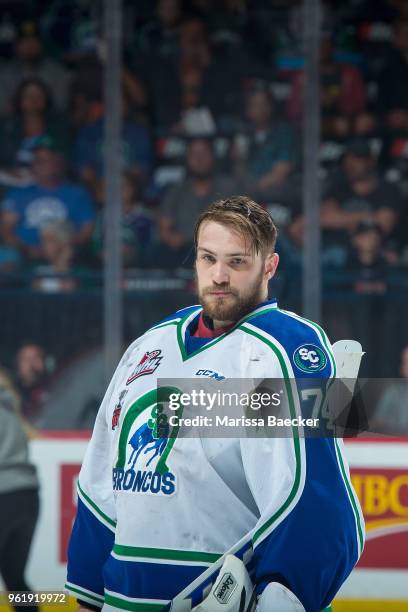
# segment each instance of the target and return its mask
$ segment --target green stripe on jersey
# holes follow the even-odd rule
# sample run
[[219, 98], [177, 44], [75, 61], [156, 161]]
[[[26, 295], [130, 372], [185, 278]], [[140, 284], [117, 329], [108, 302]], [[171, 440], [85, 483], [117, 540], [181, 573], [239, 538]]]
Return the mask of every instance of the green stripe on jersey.
[[150, 558], [160, 560], [188, 561], [209, 563], [213, 563], [219, 559], [223, 554], [194, 551], [185, 551], [174, 549], [151, 548], [143, 547], [137, 547], [115, 544], [112, 551], [118, 555], [132, 557]]
[[227, 337], [233, 332], [238, 329], [242, 329], [241, 325], [258, 316], [277, 309], [276, 305], [274, 306], [270, 306], [263, 309], [260, 307], [258, 312], [251, 313], [241, 319], [230, 329], [194, 351], [188, 354], [185, 347], [185, 330], [183, 336], [184, 325], [190, 317], [192, 321], [193, 315], [197, 314], [199, 307], [194, 311], [187, 314], [184, 318], [179, 321], [177, 329], [177, 339], [179, 348], [183, 361], [185, 361], [206, 350], [217, 344]]
[[80, 587], [75, 586], [70, 583], [66, 583], [65, 588], [71, 592], [74, 592], [84, 598], [86, 597], [87, 598], [97, 603], [102, 605], [104, 601], [104, 597], [100, 596], [100, 597], [95, 596], [97, 595], [92, 595], [91, 593], [86, 590], [81, 589]]
[[167, 603], [153, 603], [145, 601], [130, 601], [122, 599], [119, 597], [108, 594], [110, 593], [105, 593], [105, 603], [115, 608], [120, 609], [136, 612], [159, 612], [163, 610]]
[[171, 321], [159, 324], [148, 329], [146, 333], [147, 333], [154, 330], [163, 328], [164, 327], [172, 325], [177, 325], [180, 319], [176, 319]]
[[337, 438], [334, 438], [336, 448], [336, 452], [339, 462], [343, 479], [346, 487], [355, 517], [356, 522], [357, 526], [358, 538], [360, 549], [360, 555], [362, 551], [364, 546], [364, 536], [357, 504], [355, 499], [353, 487], [348, 478], [346, 471], [344, 467], [341, 450], [339, 446]]
[[[297, 428], [292, 427], [294, 448], [296, 463], [295, 476], [292, 488], [287, 498], [280, 508], [256, 531], [253, 537], [254, 544], [263, 534], [266, 530], [270, 529], [273, 524], [286, 510], [290, 505], [295, 497], [299, 489], [301, 477], [301, 459], [299, 435]], [[247, 333], [257, 338], [269, 346], [277, 357], [283, 374], [288, 399], [291, 418], [296, 418], [296, 412], [289, 374], [283, 355], [277, 346], [270, 340], [253, 330], [244, 325], [241, 329]]]
[[102, 518], [110, 525], [114, 528], [116, 528], [116, 521], [115, 521], [106, 515], [86, 493], [85, 493], [80, 485], [80, 484], [78, 480], [77, 487], [78, 485], [78, 490], [80, 494], [85, 500], [95, 511]]

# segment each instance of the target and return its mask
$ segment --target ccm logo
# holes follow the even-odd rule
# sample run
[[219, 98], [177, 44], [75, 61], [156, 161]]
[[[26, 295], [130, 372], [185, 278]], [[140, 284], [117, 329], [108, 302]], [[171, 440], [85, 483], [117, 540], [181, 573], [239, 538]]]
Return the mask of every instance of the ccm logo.
[[205, 376], [219, 381], [225, 379], [225, 376], [221, 375], [216, 372], [211, 370], [201, 369], [196, 372], [197, 377], [198, 376]]

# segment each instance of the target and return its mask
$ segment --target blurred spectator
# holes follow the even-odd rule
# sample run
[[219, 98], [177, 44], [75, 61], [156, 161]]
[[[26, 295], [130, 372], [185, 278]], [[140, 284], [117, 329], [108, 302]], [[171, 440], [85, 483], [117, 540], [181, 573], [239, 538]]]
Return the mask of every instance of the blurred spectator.
[[401, 350], [400, 363], [400, 375], [403, 380], [393, 381], [385, 391], [378, 403], [375, 413], [372, 428], [375, 432], [395, 435], [408, 434], [408, 345]]
[[[104, 82], [104, 65], [98, 56], [90, 55], [80, 59], [75, 67], [75, 73], [71, 83], [69, 99], [70, 103], [70, 111], [69, 116], [71, 125], [76, 132], [82, 127], [99, 119], [103, 116]], [[129, 108], [129, 119], [132, 115], [132, 111], [143, 117], [146, 110], [147, 97], [144, 85], [138, 75], [140, 67], [140, 62], [135, 62], [136, 66], [133, 71], [123, 64], [121, 78], [123, 89], [126, 95]]]
[[174, 58], [178, 51], [178, 28], [180, 24], [182, 16], [182, 5], [181, 0], [158, 0], [157, 5], [155, 18], [151, 21], [147, 22], [141, 29], [139, 35], [139, 47], [148, 57], [152, 55], [157, 55], [163, 58]]
[[367, 220], [373, 220], [380, 228], [385, 238], [390, 237], [396, 225], [402, 206], [400, 193], [396, 186], [384, 180], [379, 173], [377, 166], [377, 160], [371, 152], [368, 143], [360, 138], [349, 143], [344, 154], [340, 171], [336, 175], [329, 178], [325, 196], [322, 203], [321, 214], [322, 227], [326, 230], [326, 237], [335, 240], [347, 240], [347, 234], [354, 231], [360, 222]]
[[188, 176], [183, 182], [170, 188], [165, 196], [160, 210], [159, 227], [160, 238], [162, 243], [157, 252], [155, 263], [160, 267], [170, 267], [181, 265], [191, 251], [193, 236], [193, 229], [198, 216], [210, 202], [216, 199], [227, 197], [239, 191], [235, 182], [230, 178], [218, 175], [215, 168], [215, 160], [212, 141], [202, 138], [194, 138], [188, 143], [186, 157], [186, 161]]
[[18, 350], [16, 356], [16, 366], [15, 381], [17, 389], [21, 397], [21, 412], [24, 419], [30, 424], [35, 425], [37, 419], [41, 413], [47, 398], [50, 381], [50, 375], [49, 371], [51, 364], [47, 362], [45, 351], [40, 345], [32, 343], [25, 343]]
[[33, 155], [32, 170], [35, 181], [34, 185], [15, 189], [7, 193], [2, 206], [2, 233], [5, 244], [20, 248], [28, 258], [35, 260], [41, 259], [43, 255], [40, 237], [40, 230], [44, 225], [54, 221], [70, 221], [75, 228], [74, 243], [77, 248], [86, 246], [92, 234], [95, 215], [91, 200], [87, 192], [77, 185], [69, 183], [63, 177], [64, 161], [57, 144], [49, 135], [39, 138], [35, 145]]
[[21, 264], [21, 256], [18, 249], [13, 247], [7, 246], [0, 244], [0, 273], [10, 273], [14, 272], [18, 270]]
[[379, 77], [378, 86], [378, 106], [388, 128], [392, 130], [408, 130], [408, 91], [406, 84], [408, 77], [408, 19], [401, 19], [395, 22], [393, 32], [393, 47], [388, 60], [385, 64], [382, 72]]
[[0, 67], [0, 89], [2, 93], [0, 101], [0, 114], [12, 112], [12, 100], [21, 81], [27, 78], [36, 78], [46, 83], [53, 93], [57, 107], [62, 110], [66, 108], [68, 98], [69, 74], [63, 66], [45, 54], [43, 44], [39, 32], [35, 23], [26, 21], [22, 23], [15, 48], [15, 58], [2, 63]]
[[71, 354], [68, 362], [62, 365], [53, 380], [45, 406], [37, 424], [40, 429], [53, 430], [92, 430], [98, 410], [106, 389], [106, 383], [104, 373], [104, 357], [102, 349], [90, 349], [88, 345], [85, 353], [78, 355], [73, 359]]
[[371, 222], [366, 221], [360, 224], [352, 235], [352, 250], [349, 255], [347, 266], [348, 270], [356, 277], [353, 283], [353, 288], [356, 293], [384, 293], [387, 288], [387, 279], [392, 268], [392, 266], [386, 256], [382, 231], [379, 226]]
[[[375, 123], [374, 116], [366, 112], [367, 96], [365, 85], [358, 68], [349, 64], [340, 64], [335, 61], [333, 50], [332, 33], [326, 33], [322, 38], [320, 50], [320, 99], [322, 118], [322, 137], [345, 139], [354, 133], [361, 134], [370, 132], [374, 129]], [[304, 88], [304, 73], [299, 71], [293, 79], [291, 93], [288, 102], [288, 115], [291, 120], [300, 121], [303, 112]]]
[[64, 118], [60, 113], [53, 112], [51, 94], [47, 87], [42, 81], [35, 78], [29, 78], [21, 82], [15, 96], [13, 105], [15, 116], [3, 119], [1, 126], [1, 139], [2, 143], [1, 154], [2, 164], [10, 169], [17, 177], [23, 170], [27, 173], [32, 161], [32, 150], [39, 137], [51, 134], [60, 143], [66, 143], [68, 138], [67, 130]]
[[189, 91], [188, 87], [189, 81], [186, 76], [192, 68], [198, 68], [201, 72], [201, 84], [199, 100], [199, 106], [208, 107], [216, 121], [221, 124], [231, 117], [238, 117], [241, 106], [241, 92], [247, 68], [246, 57], [245, 53], [241, 53], [239, 46], [233, 48], [223, 47], [218, 48], [210, 44], [209, 34], [204, 22], [197, 19], [189, 19], [184, 23], [180, 32], [180, 46], [181, 52], [180, 71], [184, 104], [185, 109]]
[[71, 83], [69, 95], [69, 121], [76, 135], [78, 130], [86, 124], [99, 118], [103, 113], [103, 66], [100, 60], [96, 56], [90, 55], [82, 59], [76, 67]]
[[149, 76], [153, 116], [161, 131], [172, 130], [180, 131], [179, 122], [184, 112], [200, 107], [207, 107], [216, 119], [226, 116], [239, 114], [240, 91], [242, 76], [242, 67], [236, 56], [222, 55], [216, 57], [211, 47], [205, 23], [198, 18], [188, 18], [179, 27], [179, 53], [175, 62], [161, 60], [153, 64]]
[[248, 8], [243, 0], [191, 0], [190, 5], [191, 11], [194, 15], [198, 15], [206, 24], [209, 30], [212, 43], [218, 45], [222, 44], [237, 45], [241, 42], [241, 38], [247, 19], [247, 12]]
[[43, 263], [32, 268], [33, 277], [32, 288], [50, 292], [56, 292], [71, 291], [80, 286], [80, 279], [75, 275], [82, 270], [75, 265], [75, 250], [73, 242], [73, 229], [71, 225], [65, 221], [56, 221], [40, 227], [41, 247], [43, 258]]
[[190, 89], [188, 76], [191, 72], [195, 72], [199, 75], [198, 94], [201, 94], [201, 88], [203, 73], [211, 61], [211, 51], [209, 43], [208, 34], [205, 24], [202, 20], [195, 18], [188, 18], [181, 24], [179, 32], [179, 62], [178, 66], [181, 89], [182, 108], [185, 109], [197, 104], [199, 97], [190, 99], [190, 96], [195, 92]]
[[[122, 211], [121, 228], [122, 250], [122, 262], [125, 267], [138, 266], [144, 266], [148, 264], [150, 259], [153, 238], [154, 222], [152, 211], [146, 208], [140, 197], [140, 182], [136, 180], [131, 171], [124, 174], [122, 181]], [[104, 223], [104, 215], [102, 210], [97, 219], [93, 240], [93, 246], [99, 260], [102, 260], [104, 256], [103, 245]]]
[[[79, 175], [81, 179], [95, 195], [98, 201], [102, 201], [102, 179], [104, 171], [104, 117], [102, 117], [86, 125], [80, 129], [75, 147], [76, 151], [75, 159]], [[136, 179], [144, 182], [148, 176], [152, 166], [153, 158], [152, 142], [148, 131], [145, 126], [130, 119], [128, 97], [123, 93], [122, 100], [122, 111], [123, 115], [122, 128], [122, 143], [123, 169], [133, 174]]]
[[14, 49], [14, 45], [17, 34], [17, 29], [16, 25], [12, 19], [10, 14], [4, 6], [2, 12], [0, 24], [0, 56], [4, 58], [11, 58], [13, 54]]
[[[30, 590], [25, 579], [25, 569], [39, 512], [38, 480], [35, 466], [29, 460], [27, 437], [19, 412], [20, 408], [20, 398], [10, 378], [6, 372], [0, 369], [0, 520], [1, 524], [0, 535], [0, 576], [4, 581], [6, 590], [10, 592], [16, 591], [25, 592]], [[15, 610], [26, 610], [30, 612], [38, 612], [39, 608], [34, 605], [27, 605], [23, 607], [15, 606]]]
[[[304, 245], [305, 219], [300, 207], [296, 205], [291, 212], [292, 214], [290, 221], [286, 227], [281, 230], [278, 239], [277, 248], [281, 258], [284, 269], [288, 271], [287, 276], [295, 297], [298, 293], [298, 283], [301, 277], [304, 258]], [[346, 265], [349, 253], [350, 247], [348, 243], [335, 243], [325, 239], [325, 235], [323, 235], [320, 256], [320, 260], [323, 271], [341, 271]], [[295, 274], [297, 274], [297, 279], [294, 284], [291, 278], [295, 278]]]
[[360, 0], [353, 6], [352, 4], [349, 8], [349, 19], [355, 18], [358, 23], [362, 21], [370, 23], [378, 23], [376, 22], [386, 23], [391, 22], [396, 16], [397, 5], [406, 4], [404, 0], [378, 0], [374, 3], [370, 0]]
[[243, 132], [236, 136], [232, 152], [235, 163], [235, 172], [237, 176], [247, 175], [251, 188], [262, 198], [275, 196], [283, 191], [287, 185], [288, 178], [294, 167], [296, 153], [294, 132], [287, 122], [276, 117], [276, 108], [271, 94], [265, 89], [259, 89], [248, 93], [246, 100], [245, 115], [246, 122]]
[[42, 30], [47, 39], [49, 47], [57, 57], [62, 56], [70, 65], [81, 61], [88, 56], [96, 53], [100, 42], [100, 35], [102, 16], [102, 7], [89, 0], [54, 0], [47, 4], [41, 22]]
[[140, 119], [145, 125], [147, 122], [147, 95], [144, 83], [142, 81], [137, 72], [130, 70], [127, 66], [123, 66], [121, 78], [124, 91], [127, 97], [131, 112], [131, 116], [133, 120]]
[[[201, 95], [204, 71], [210, 62], [211, 56], [208, 38], [204, 23], [197, 19], [187, 19], [178, 28], [178, 53], [172, 58], [164, 59], [159, 57], [152, 64], [152, 69], [147, 76], [149, 81], [153, 115], [154, 121], [160, 129], [165, 131], [169, 129], [180, 131], [178, 124], [184, 112], [201, 105]], [[165, 98], [167, 104], [162, 104]]]
[[407, 0], [392, 0], [392, 4], [394, 9], [398, 12], [399, 17], [404, 18], [408, 18], [408, 5], [406, 1]]

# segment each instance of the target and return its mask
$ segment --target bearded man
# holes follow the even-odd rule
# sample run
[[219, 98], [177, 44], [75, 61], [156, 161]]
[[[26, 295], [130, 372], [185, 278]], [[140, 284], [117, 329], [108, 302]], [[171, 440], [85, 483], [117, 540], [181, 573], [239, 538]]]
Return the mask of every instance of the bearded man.
[[[335, 375], [336, 362], [326, 335], [318, 325], [277, 307], [277, 300], [268, 298], [268, 284], [278, 268], [279, 257], [275, 250], [277, 230], [269, 213], [248, 197], [236, 196], [214, 202], [200, 216], [195, 227], [196, 273], [200, 305], [182, 309], [154, 326], [129, 347], [117, 368], [102, 404], [79, 477], [77, 515], [69, 545], [67, 589], [76, 596], [82, 609], [125, 610], [180, 610], [173, 603], [177, 595], [240, 541], [251, 556], [248, 567], [254, 591], [249, 604], [244, 590], [234, 611], [255, 609], [259, 612], [318, 612], [329, 609], [332, 600], [361, 555], [364, 538], [362, 513], [350, 482], [341, 440], [331, 436], [307, 437], [295, 423], [297, 414], [307, 411], [311, 398], [321, 398]], [[182, 426], [170, 428], [164, 409], [167, 399], [180, 398], [179, 417], [186, 405], [183, 380], [200, 382], [203, 376], [224, 384], [271, 379], [278, 380], [292, 419], [289, 434], [264, 436], [227, 436], [224, 428], [215, 436], [182, 436]], [[190, 604], [200, 610], [233, 609], [229, 604], [240, 586], [227, 572], [227, 579], [221, 574], [222, 587], [217, 589], [218, 602], [204, 603], [211, 584], [205, 583], [204, 602], [192, 596]], [[163, 379], [172, 383], [163, 387]]]

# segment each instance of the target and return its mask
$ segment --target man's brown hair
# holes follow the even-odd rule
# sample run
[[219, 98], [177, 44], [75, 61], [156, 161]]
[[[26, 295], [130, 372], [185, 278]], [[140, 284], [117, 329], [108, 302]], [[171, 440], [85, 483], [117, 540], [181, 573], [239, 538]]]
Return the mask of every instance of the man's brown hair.
[[203, 222], [210, 221], [216, 222], [228, 226], [239, 234], [250, 240], [251, 247], [255, 253], [261, 253], [264, 257], [269, 253], [274, 251], [277, 237], [277, 229], [270, 214], [258, 204], [247, 196], [232, 196], [232, 197], [216, 201], [209, 205], [207, 209], [200, 215], [195, 226], [194, 235], [194, 240], [195, 246], [197, 249], [199, 231]]

